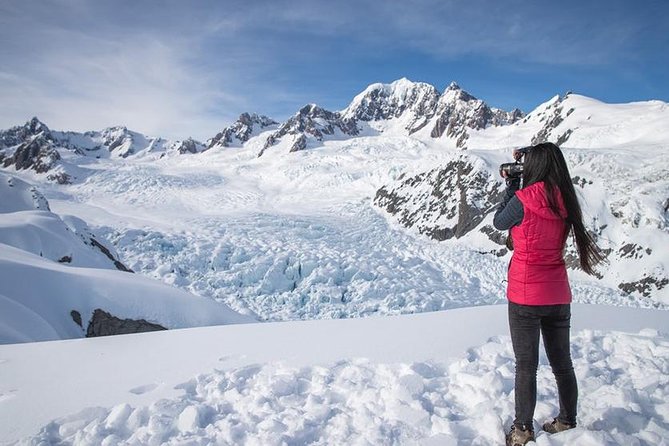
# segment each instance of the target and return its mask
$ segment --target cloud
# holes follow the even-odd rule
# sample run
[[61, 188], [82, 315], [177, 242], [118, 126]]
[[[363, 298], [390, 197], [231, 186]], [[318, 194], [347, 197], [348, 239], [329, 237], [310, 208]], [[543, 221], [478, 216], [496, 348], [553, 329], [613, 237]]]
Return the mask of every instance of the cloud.
[[58, 24], [58, 20], [35, 23], [21, 15], [12, 23], [15, 34], [10, 37], [16, 42], [13, 54], [5, 47], [5, 59], [14, 62], [2, 68], [0, 90], [3, 106], [0, 110], [0, 120], [4, 123], [19, 123], [33, 115], [37, 115], [52, 127], [73, 130], [99, 129], [110, 125], [123, 124], [145, 133], [180, 138], [190, 135], [204, 139], [234, 119], [245, 104], [245, 98], [225, 88], [225, 69], [214, 74], [197, 69], [198, 41], [191, 36], [174, 36], [169, 33], [120, 28], [113, 34], [91, 31], [93, 24], [83, 23], [79, 29], [69, 29]]
[[262, 1], [150, 1], [27, 0], [0, 3], [0, 127], [7, 127], [37, 115], [53, 128], [80, 130], [96, 129], [120, 123], [144, 133], [183, 138], [190, 135], [205, 140], [245, 111], [261, 112], [282, 120], [306, 102], [327, 102], [342, 105], [357, 93], [348, 88], [365, 88], [360, 79], [379, 82], [378, 74], [403, 76], [408, 53], [414, 60], [427, 59], [457, 64], [468, 58], [487, 59], [526, 71], [539, 64], [561, 70], [586, 67], [634, 67], [637, 60], [648, 60], [651, 46], [657, 55], [668, 42], [663, 2], [651, 2], [649, 7], [635, 7], [623, 0], [601, 2], [567, 1], [420, 0], [404, 1], [352, 0], [303, 2], [284, 0]]

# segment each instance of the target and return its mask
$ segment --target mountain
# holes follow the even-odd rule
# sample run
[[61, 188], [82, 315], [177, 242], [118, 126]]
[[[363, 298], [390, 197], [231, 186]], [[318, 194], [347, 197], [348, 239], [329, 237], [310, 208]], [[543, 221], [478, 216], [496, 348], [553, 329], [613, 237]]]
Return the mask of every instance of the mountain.
[[[425, 311], [496, 301], [508, 256], [504, 243], [506, 235], [492, 228], [492, 214], [503, 185], [496, 166], [510, 160], [510, 149], [543, 140], [561, 141], [577, 191], [582, 199], [587, 226], [604, 250], [610, 263], [600, 269], [598, 278], [586, 277], [578, 271], [572, 244], [565, 256], [586, 301], [664, 306], [669, 300], [669, 257], [658, 247], [668, 243], [669, 178], [666, 127], [669, 109], [661, 100], [612, 105], [573, 93], [555, 96], [527, 114], [495, 109], [452, 83], [441, 93], [430, 85], [401, 79], [389, 84], [371, 84], [342, 111], [331, 111], [310, 103], [280, 125], [259, 115], [242, 114], [238, 122], [219, 133], [218, 141], [208, 140], [209, 149], [193, 140], [174, 142], [137, 135], [121, 127], [86, 134], [45, 131], [37, 121], [2, 134], [9, 145], [40, 135], [62, 156], [56, 163], [79, 180], [61, 196], [56, 185], [45, 188], [71, 213], [83, 215], [134, 271], [224, 302], [239, 311], [253, 312], [262, 320], [354, 316]], [[11, 166], [6, 169], [39, 184], [46, 174], [34, 174]], [[417, 246], [437, 240], [428, 253]]]
[[183, 154], [199, 153], [207, 149], [203, 144], [191, 138], [179, 141], [169, 141], [159, 137], [149, 137], [122, 126], [109, 127], [100, 131], [88, 131], [83, 133], [67, 131], [52, 131], [43, 123], [35, 117], [23, 125], [0, 131], [0, 161], [3, 167], [19, 170], [31, 170], [39, 174], [44, 174], [48, 180], [62, 184], [68, 184], [79, 178], [83, 172], [75, 167], [77, 157], [111, 158], [145, 157], [160, 157], [170, 153]]
[[332, 137], [337, 136], [341, 138], [358, 136], [358, 129], [354, 119], [342, 117], [339, 113], [326, 110], [314, 104], [307, 104], [283, 124], [273, 133], [269, 135], [258, 157], [262, 155], [266, 150], [275, 145], [286, 136], [290, 138], [289, 153], [306, 149], [312, 142], [322, 142], [326, 136]]
[[496, 206], [501, 196], [498, 179], [485, 165], [482, 159], [462, 155], [438, 167], [421, 173], [401, 175], [392, 185], [383, 186], [375, 193], [374, 204], [395, 217], [404, 227], [417, 229], [420, 233], [440, 241], [461, 237], [477, 227]]
[[278, 123], [267, 116], [247, 113], [242, 113], [239, 117], [237, 121], [230, 126], [226, 127], [215, 136], [207, 141], [206, 146], [206, 150], [229, 147], [234, 145], [241, 146], [254, 136], [256, 136], [262, 132], [276, 127]]
[[430, 133], [431, 138], [439, 138], [445, 136], [456, 141], [456, 148], [466, 149], [470, 131], [475, 130], [484, 130], [490, 126], [495, 127], [511, 125], [525, 115], [518, 109], [508, 112], [498, 109], [489, 107], [486, 103], [472, 96], [463, 90], [455, 83], [451, 83], [438, 100], [435, 113], [436, 118]]
[[[366, 122], [387, 121], [397, 121], [386, 126], [399, 127], [403, 133], [410, 135], [423, 131], [423, 136], [434, 138], [446, 138], [454, 141], [457, 148], [467, 148], [466, 142], [471, 130], [481, 130], [491, 126], [502, 126], [512, 124], [524, 116], [519, 109], [508, 112], [490, 107], [483, 101], [476, 98], [460, 88], [454, 81], [440, 94], [434, 86], [424, 83], [415, 83], [404, 78], [389, 84], [373, 84], [357, 96], [342, 113], [343, 116]], [[381, 131], [388, 131], [387, 127], [380, 127]]]
[[436, 88], [426, 83], [415, 83], [403, 78], [390, 84], [375, 83], [371, 85], [353, 99], [347, 108], [340, 113], [345, 118], [366, 122], [387, 120], [404, 118], [405, 123], [404, 127], [408, 134], [414, 133], [428, 123], [435, 114], [440, 95]]
[[[54, 136], [48, 127], [34, 116], [32, 119], [22, 126], [17, 126], [5, 131], [0, 131], [0, 162], [4, 168], [12, 167], [18, 170], [31, 169], [38, 173], [52, 172], [62, 158], [56, 149], [57, 143]], [[67, 184], [70, 180], [69, 176], [62, 171], [57, 173], [49, 173], [48, 178], [61, 184]]]
[[455, 83], [451, 83], [442, 95], [431, 85], [402, 78], [389, 84], [376, 83], [369, 86], [354, 98], [347, 108], [339, 112], [328, 111], [314, 104], [306, 105], [277, 130], [268, 137], [260, 155], [286, 137], [290, 135], [289, 153], [317, 145], [325, 139], [355, 137], [364, 132], [363, 124], [367, 124], [373, 133], [414, 135], [424, 129], [429, 129], [428, 137], [452, 139], [457, 148], [467, 148], [466, 142], [470, 131], [484, 129], [490, 126], [502, 126], [511, 124], [525, 116], [519, 109], [509, 112], [493, 108], [463, 90]]

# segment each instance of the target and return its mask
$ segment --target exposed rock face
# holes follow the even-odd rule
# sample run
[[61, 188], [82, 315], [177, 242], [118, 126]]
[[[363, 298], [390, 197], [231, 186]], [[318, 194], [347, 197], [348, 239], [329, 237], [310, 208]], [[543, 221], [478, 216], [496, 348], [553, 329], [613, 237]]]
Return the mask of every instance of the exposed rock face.
[[[22, 126], [17, 126], [5, 131], [0, 131], [0, 161], [4, 167], [14, 166], [17, 170], [32, 169], [39, 173], [43, 173], [53, 169], [61, 158], [56, 149], [56, 141], [48, 127], [37, 118], [33, 118]], [[70, 183], [70, 176], [61, 172], [51, 176], [50, 180], [65, 184]]]
[[545, 109], [538, 112], [537, 116], [543, 124], [542, 128], [534, 135], [531, 141], [532, 145], [550, 141], [555, 141], [558, 146], [560, 146], [567, 142], [574, 129], [567, 129], [561, 134], [555, 134], [556, 129], [574, 110], [573, 108], [565, 111], [563, 104], [568, 95], [563, 97], [557, 96], [548, 103]]
[[463, 90], [454, 82], [450, 84], [442, 95], [430, 84], [412, 82], [406, 79], [401, 79], [390, 84], [373, 84], [355, 98], [349, 106], [341, 113], [345, 117], [362, 121], [374, 121], [401, 118], [409, 135], [415, 133], [429, 125], [432, 129], [429, 135], [434, 138], [446, 137], [454, 139], [458, 148], [466, 148], [470, 130], [479, 130], [491, 126], [498, 126], [511, 124], [523, 118], [523, 113], [517, 109], [510, 112], [489, 107], [484, 101], [477, 99]]
[[[101, 132], [102, 141], [102, 145], [112, 152], [116, 151], [121, 157], [125, 158], [135, 153], [133, 134], [124, 126], [117, 126], [115, 127], [111, 127], [106, 129]], [[96, 134], [96, 132], [89, 132], [89, 134]]]
[[397, 217], [399, 222], [409, 228], [413, 228], [437, 240], [444, 240], [461, 237], [477, 227], [489, 212], [494, 209], [500, 197], [499, 184], [487, 170], [477, 161], [462, 157], [448, 163], [442, 167], [407, 178], [400, 178], [396, 184], [380, 188], [375, 195], [374, 203]]
[[38, 134], [27, 141], [19, 145], [11, 156], [6, 156], [3, 161], [4, 168], [13, 165], [17, 170], [30, 169], [34, 170], [38, 173], [43, 173], [52, 169], [61, 158], [53, 146], [52, 142], [43, 134]]
[[633, 282], [624, 283], [620, 283], [618, 287], [624, 292], [628, 294], [631, 294], [635, 292], [639, 293], [645, 297], [650, 297], [654, 291], [663, 289], [665, 286], [669, 285], [669, 279], [665, 277], [659, 278], [651, 276], [646, 276], [641, 279]]
[[32, 119], [22, 126], [17, 126], [4, 131], [0, 131], [0, 150], [11, 147], [14, 147], [29, 141], [38, 135], [42, 135], [47, 141], [53, 141], [54, 139], [48, 127], [36, 117], [33, 117]]
[[318, 141], [322, 141], [326, 135], [331, 136], [338, 130], [343, 134], [350, 136], [356, 136], [359, 132], [357, 125], [354, 119], [344, 118], [338, 113], [326, 110], [314, 104], [310, 104], [305, 106], [295, 115], [287, 121], [275, 132], [269, 136], [259, 156], [263, 154], [265, 150], [278, 143], [278, 141], [287, 136], [293, 136], [293, 142], [289, 151], [293, 152], [307, 148], [308, 139], [312, 138]]
[[407, 116], [406, 130], [411, 134], [425, 126], [434, 115], [440, 95], [436, 88], [426, 83], [415, 83], [405, 79], [401, 79], [390, 84], [383, 84], [379, 83], [370, 85], [366, 90], [354, 98], [352, 102], [342, 113], [342, 117], [363, 121], [387, 120]]
[[175, 149], [178, 153], [182, 154], [186, 154], [188, 153], [193, 154], [198, 153], [204, 150], [204, 146], [200, 143], [191, 138], [186, 139], [186, 140], [178, 142]]
[[99, 250], [107, 257], [111, 260], [116, 268], [121, 271], [132, 273], [134, 273], [134, 271], [126, 266], [116, 258], [112, 254], [109, 249], [104, 246], [93, 237], [89, 237], [90, 243], [91, 245]]
[[267, 116], [247, 113], [242, 113], [236, 122], [230, 126], [225, 128], [213, 138], [207, 141], [206, 149], [229, 147], [236, 141], [240, 144], [247, 142], [250, 138], [270, 127], [278, 125], [278, 123]]
[[148, 322], [143, 319], [138, 320], [126, 319], [120, 319], [100, 309], [95, 309], [87, 328], [86, 337], [93, 337], [136, 333], [165, 330], [166, 328], [158, 324]]
[[511, 112], [490, 108], [484, 101], [477, 99], [463, 90], [455, 83], [451, 83], [439, 99], [435, 113], [437, 117], [430, 135], [434, 138], [446, 136], [455, 140], [458, 148], [467, 148], [466, 142], [469, 137], [468, 129], [480, 130], [490, 126], [498, 126], [512, 124], [523, 117], [522, 111], [515, 109]]

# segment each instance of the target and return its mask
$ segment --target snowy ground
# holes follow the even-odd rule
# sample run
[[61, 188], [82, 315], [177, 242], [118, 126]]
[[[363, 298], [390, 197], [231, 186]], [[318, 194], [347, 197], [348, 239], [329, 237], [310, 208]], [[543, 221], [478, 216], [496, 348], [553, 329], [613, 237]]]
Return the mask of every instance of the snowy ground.
[[[0, 346], [0, 437], [2, 443], [104, 445], [123, 444], [384, 444], [479, 445], [500, 444], [513, 412], [513, 356], [507, 331], [506, 306], [499, 305], [393, 317], [235, 325], [102, 338]], [[580, 388], [579, 429], [553, 437], [539, 432], [538, 445], [663, 445], [669, 436], [669, 312], [594, 305], [573, 305], [573, 356]], [[538, 380], [539, 400], [535, 417], [538, 423], [557, 413], [555, 389], [546, 358], [542, 354]]]

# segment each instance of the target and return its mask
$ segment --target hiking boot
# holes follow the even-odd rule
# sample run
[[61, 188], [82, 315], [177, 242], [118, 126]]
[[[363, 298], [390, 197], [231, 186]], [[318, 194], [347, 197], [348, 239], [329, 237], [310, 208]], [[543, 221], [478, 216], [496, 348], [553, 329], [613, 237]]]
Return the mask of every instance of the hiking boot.
[[510, 432], [506, 436], [506, 446], [524, 446], [529, 442], [535, 440], [534, 433], [532, 429], [528, 426], [519, 426], [514, 424], [511, 428]]
[[552, 422], [547, 422], [543, 424], [543, 430], [548, 433], [553, 434], [565, 431], [576, 427], [576, 424], [570, 424], [562, 422], [558, 418], [554, 418]]

